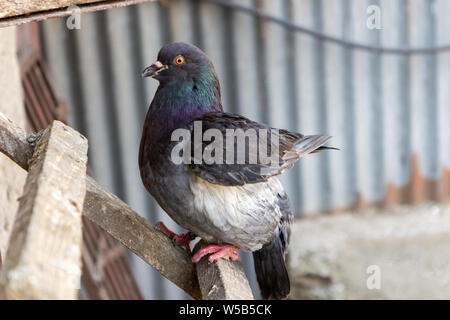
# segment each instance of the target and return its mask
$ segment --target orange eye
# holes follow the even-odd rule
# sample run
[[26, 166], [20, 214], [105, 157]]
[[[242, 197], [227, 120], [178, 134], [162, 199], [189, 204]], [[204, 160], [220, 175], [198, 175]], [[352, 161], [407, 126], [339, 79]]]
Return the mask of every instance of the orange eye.
[[185, 63], [185, 60], [183, 56], [182, 55], [178, 55], [174, 60], [174, 63], [178, 65], [181, 65]]

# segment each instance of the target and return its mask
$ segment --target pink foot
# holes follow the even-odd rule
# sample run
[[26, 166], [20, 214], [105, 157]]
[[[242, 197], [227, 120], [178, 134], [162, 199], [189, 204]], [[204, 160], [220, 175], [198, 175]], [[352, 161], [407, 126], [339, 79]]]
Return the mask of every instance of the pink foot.
[[203, 247], [193, 256], [192, 261], [196, 263], [204, 256], [210, 253], [214, 253], [207, 259], [211, 262], [217, 259], [222, 258], [230, 258], [234, 261], [239, 259], [239, 255], [235, 251], [241, 250], [239, 249], [241, 248], [228, 244], [224, 245], [208, 245]]
[[177, 234], [167, 228], [163, 222], [158, 222], [155, 226], [159, 229], [171, 239], [176, 244], [182, 246], [184, 246], [186, 250], [191, 255], [190, 242], [195, 239], [195, 235], [191, 232], [188, 232]]

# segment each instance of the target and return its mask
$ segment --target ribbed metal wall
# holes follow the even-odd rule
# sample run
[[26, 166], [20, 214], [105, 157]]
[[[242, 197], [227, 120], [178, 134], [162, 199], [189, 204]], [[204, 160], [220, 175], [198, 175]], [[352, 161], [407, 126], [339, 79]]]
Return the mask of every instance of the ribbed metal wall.
[[[306, 157], [281, 177], [298, 215], [320, 212], [334, 212], [349, 208], [363, 208], [369, 204], [387, 205], [399, 202], [417, 203], [426, 200], [444, 201], [450, 199], [450, 53], [417, 55], [380, 54], [344, 47], [339, 44], [326, 42], [302, 33], [293, 32], [274, 22], [267, 22], [244, 12], [233, 10], [203, 1], [185, 0], [171, 0], [83, 15], [80, 30], [67, 30], [64, 19], [47, 21], [41, 24], [41, 33], [46, 60], [61, 98], [66, 99], [73, 110], [72, 125], [90, 138], [90, 164], [97, 180], [152, 222], [163, 220], [174, 227], [142, 187], [137, 166], [138, 145], [145, 113], [157, 86], [157, 81], [141, 78], [140, 71], [155, 60], [159, 48], [169, 41], [184, 41], [193, 43], [204, 49], [214, 63], [222, 84], [224, 109], [271, 125], [309, 134], [323, 133], [333, 135], [332, 145], [339, 147], [341, 151], [323, 153]], [[237, 3], [252, 7], [335, 37], [372, 45], [396, 47], [414, 47], [435, 46], [450, 43], [450, 1], [446, 0], [290, 0], [233, 0]], [[143, 263], [134, 258], [134, 267], [142, 290], [148, 298], [184, 298], [180, 291]], [[382, 30], [371, 30], [366, 27], [368, 5], [377, 5], [381, 8]], [[251, 262], [247, 254], [244, 259], [248, 268]]]

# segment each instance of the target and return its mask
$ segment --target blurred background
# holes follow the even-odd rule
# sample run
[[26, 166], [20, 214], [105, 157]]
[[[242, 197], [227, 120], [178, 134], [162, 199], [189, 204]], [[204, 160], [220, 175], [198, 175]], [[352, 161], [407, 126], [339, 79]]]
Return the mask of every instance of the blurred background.
[[[68, 29], [66, 18], [52, 19], [36, 24], [40, 51], [58, 100], [64, 102], [70, 111], [68, 122], [89, 139], [89, 165], [96, 180], [123, 200], [153, 224], [162, 220], [171, 228], [177, 228], [144, 189], [139, 174], [137, 156], [144, 117], [157, 87], [157, 80], [141, 78], [141, 71], [155, 60], [159, 49], [168, 42], [181, 41], [193, 43], [205, 51], [214, 64], [221, 82], [224, 109], [273, 126], [309, 134], [326, 134], [334, 136], [330, 144], [342, 150], [335, 152], [325, 152], [303, 158], [290, 170], [281, 176], [297, 217], [288, 257], [293, 288], [292, 298], [450, 298], [446, 248], [441, 246], [449, 240], [448, 210], [443, 203], [450, 201], [450, 51], [450, 0], [242, 0], [238, 1], [168, 0], [150, 2], [132, 6], [81, 15], [81, 29]], [[180, 299], [188, 296], [131, 253], [126, 256], [142, 297], [150, 299]], [[257, 292], [251, 255], [245, 254], [243, 259], [252, 288]], [[377, 275], [367, 268], [373, 265], [381, 270], [382, 288], [370, 288], [369, 278]]]

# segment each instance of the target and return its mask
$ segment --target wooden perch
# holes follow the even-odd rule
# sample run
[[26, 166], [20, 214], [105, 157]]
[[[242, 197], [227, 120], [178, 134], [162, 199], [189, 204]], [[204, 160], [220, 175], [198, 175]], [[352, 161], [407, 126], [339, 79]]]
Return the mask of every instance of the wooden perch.
[[[242, 266], [238, 261], [234, 262], [223, 259], [217, 259], [214, 263], [210, 263], [207, 256], [205, 256], [196, 264], [197, 273], [199, 276], [199, 283], [202, 294], [203, 300], [253, 300], [254, 298], [250, 287]], [[194, 252], [198, 251], [202, 246], [208, 244], [202, 240], [195, 247]]]
[[[45, 132], [37, 144], [29, 163], [29, 171], [22, 195], [19, 200], [19, 207], [13, 227], [1, 279], [3, 296], [9, 299], [76, 299], [80, 285], [81, 267], [82, 229], [81, 217], [86, 187], [87, 152], [88, 142], [83, 136], [56, 120]], [[15, 141], [7, 147], [9, 157], [13, 154], [23, 158], [31, 152], [20, 148], [15, 151], [11, 148], [20, 142]], [[5, 138], [1, 132], [0, 137]]]
[[[3, 27], [52, 18], [69, 16], [73, 14], [85, 13], [90, 12], [114, 8], [137, 4], [154, 0], [2, 0], [0, 3], [0, 27]], [[68, 10], [72, 6], [77, 6], [76, 10]]]
[[17, 164], [24, 169], [28, 171], [28, 162], [31, 157], [33, 153], [33, 148], [27, 141], [27, 136], [25, 131], [21, 128], [16, 125], [10, 120], [0, 112], [0, 151], [3, 153]]
[[[202, 299], [195, 267], [186, 251], [176, 246], [161, 232], [131, 209], [125, 203], [102, 187], [93, 178], [86, 176], [86, 193], [83, 210], [83, 214], [96, 223], [167, 278], [196, 299]], [[0, 113], [0, 152], [5, 154], [24, 169], [28, 171], [28, 161], [33, 152], [33, 148], [27, 141], [27, 136], [25, 132]]]

